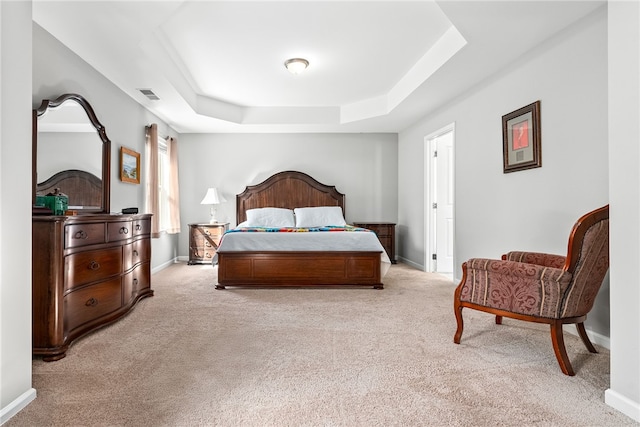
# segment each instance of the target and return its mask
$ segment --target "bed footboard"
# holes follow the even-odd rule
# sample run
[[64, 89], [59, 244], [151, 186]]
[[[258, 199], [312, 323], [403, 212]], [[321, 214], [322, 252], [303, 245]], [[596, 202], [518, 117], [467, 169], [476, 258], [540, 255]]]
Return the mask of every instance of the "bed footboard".
[[376, 289], [382, 289], [383, 285], [381, 279], [380, 252], [245, 252], [230, 252], [218, 252], [218, 283], [215, 289], [223, 289], [228, 286], [272, 287], [279, 286], [292, 286], [296, 287], [309, 286], [371, 286]]

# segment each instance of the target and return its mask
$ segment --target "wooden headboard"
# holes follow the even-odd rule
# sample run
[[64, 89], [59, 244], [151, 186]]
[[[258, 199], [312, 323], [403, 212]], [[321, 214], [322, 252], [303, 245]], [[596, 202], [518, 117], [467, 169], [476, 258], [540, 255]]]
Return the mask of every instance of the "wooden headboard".
[[69, 206], [83, 206], [87, 208], [95, 208], [103, 206], [102, 198], [103, 194], [102, 180], [89, 172], [73, 169], [62, 171], [57, 173], [47, 180], [37, 184], [36, 189], [36, 194], [43, 195], [52, 192], [57, 188], [63, 193], [69, 196]]
[[327, 206], [340, 206], [344, 217], [345, 211], [345, 195], [337, 191], [335, 186], [329, 186], [321, 183], [305, 173], [294, 171], [284, 171], [273, 175], [257, 185], [249, 186], [240, 194], [236, 195], [236, 219], [238, 224], [246, 220], [246, 210], [265, 207], [274, 207], [291, 209], [304, 207]]

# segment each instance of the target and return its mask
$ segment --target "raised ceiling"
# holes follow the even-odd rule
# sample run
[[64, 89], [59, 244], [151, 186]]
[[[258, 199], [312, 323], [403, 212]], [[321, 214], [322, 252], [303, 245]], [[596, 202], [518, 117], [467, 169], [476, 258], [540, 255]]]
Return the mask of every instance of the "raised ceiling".
[[[33, 20], [129, 95], [180, 133], [201, 132], [398, 132], [521, 57], [525, 53], [603, 5], [605, 1], [441, 1], [425, 0], [403, 1], [217, 1], [33, 1]], [[305, 57], [311, 64], [304, 73], [294, 76], [285, 70], [284, 60], [294, 57]], [[160, 99], [151, 101], [139, 89], [149, 89]]]

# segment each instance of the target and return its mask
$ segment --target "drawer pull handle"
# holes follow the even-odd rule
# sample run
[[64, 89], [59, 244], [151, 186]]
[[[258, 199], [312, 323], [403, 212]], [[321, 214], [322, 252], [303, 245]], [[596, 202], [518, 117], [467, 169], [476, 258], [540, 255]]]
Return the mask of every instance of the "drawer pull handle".
[[209, 230], [205, 230], [205, 234], [207, 235], [211, 235], [210, 231]]
[[88, 238], [88, 234], [83, 230], [79, 230], [79, 231], [75, 233], [74, 238], [79, 239], [86, 239]]
[[89, 269], [94, 270], [94, 271], [99, 269], [100, 268], [100, 264], [99, 263], [95, 261], [91, 261], [89, 264]]
[[138, 231], [140, 231], [142, 228], [140, 224], [136, 224], [135, 226], [135, 230]]
[[135, 278], [133, 280], [133, 285], [137, 285], [138, 284], [138, 280], [139, 279]]
[[205, 241], [205, 246], [208, 247], [212, 247], [211, 243], [207, 241]]
[[139, 254], [137, 250], [133, 250], [133, 254], [136, 258], [137, 256], [138, 258]]
[[129, 230], [127, 229], [129, 228], [124, 227], [120, 228], [119, 233], [122, 234], [128, 234]]
[[94, 307], [98, 305], [98, 300], [93, 297], [86, 301], [85, 305], [89, 307]]

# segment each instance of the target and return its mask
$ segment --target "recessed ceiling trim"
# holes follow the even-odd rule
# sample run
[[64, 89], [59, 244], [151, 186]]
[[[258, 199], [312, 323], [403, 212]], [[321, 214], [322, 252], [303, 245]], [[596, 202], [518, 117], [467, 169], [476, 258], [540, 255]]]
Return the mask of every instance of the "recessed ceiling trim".
[[450, 59], [465, 46], [467, 42], [460, 32], [452, 25], [426, 53], [400, 80], [389, 92], [389, 112], [395, 108], [401, 103], [422, 84], [427, 80]]
[[347, 123], [385, 115], [390, 113], [450, 59], [468, 43], [455, 27], [451, 26], [426, 53], [400, 80], [387, 94], [341, 106], [341, 123]]

